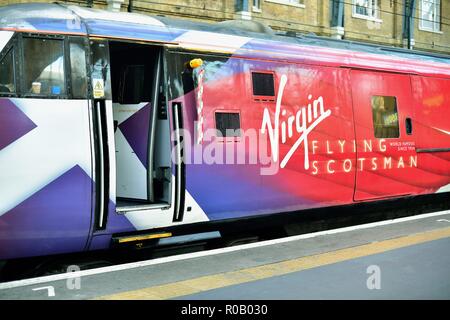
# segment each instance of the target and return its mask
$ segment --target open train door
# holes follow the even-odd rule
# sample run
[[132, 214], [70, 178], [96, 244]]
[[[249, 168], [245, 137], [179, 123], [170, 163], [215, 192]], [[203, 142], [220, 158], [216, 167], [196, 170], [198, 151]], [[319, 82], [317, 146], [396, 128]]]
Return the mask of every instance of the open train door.
[[413, 125], [413, 105], [411, 89], [410, 76], [406, 75], [369, 71], [351, 70], [351, 80], [356, 136], [357, 170], [354, 200], [358, 201], [413, 194], [418, 192], [418, 188], [415, 184], [414, 173], [417, 169], [417, 156], [415, 146], [415, 135]]
[[112, 111], [109, 62], [108, 42], [105, 40], [90, 40], [90, 46], [92, 63], [91, 68], [92, 100], [92, 120], [94, 161], [95, 201], [95, 217], [94, 226], [96, 230], [105, 229], [111, 204], [110, 199], [115, 199], [115, 171], [114, 150], [112, 146], [113, 129], [111, 125], [112, 121]]
[[[165, 78], [164, 51], [160, 45], [119, 41], [109, 41], [109, 49], [111, 65], [112, 115], [114, 123], [114, 134], [116, 186], [115, 190], [116, 210], [117, 214], [126, 214], [133, 211], [135, 216], [140, 216], [142, 228], [153, 226], [155, 217], [160, 213], [168, 221], [172, 207], [176, 212], [178, 202], [182, 200], [184, 187], [179, 182], [183, 174], [176, 168], [172, 167], [172, 154], [171, 125], [177, 126], [182, 122], [181, 105], [168, 103], [167, 87]], [[177, 115], [172, 122], [171, 114]]]

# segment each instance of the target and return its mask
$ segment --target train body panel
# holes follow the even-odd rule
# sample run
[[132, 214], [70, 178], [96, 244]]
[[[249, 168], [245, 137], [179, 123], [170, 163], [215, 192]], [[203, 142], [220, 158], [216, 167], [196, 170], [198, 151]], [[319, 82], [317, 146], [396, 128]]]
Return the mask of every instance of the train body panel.
[[2, 196], [0, 212], [0, 257], [18, 257], [30, 254], [37, 255], [84, 250], [88, 240], [92, 210], [92, 171], [90, 149], [88, 102], [80, 100], [65, 100], [63, 105], [57, 100], [27, 99], [1, 99], [0, 100], [0, 115], [2, 143], [0, 147], [0, 192]]
[[[342, 171], [330, 176], [326, 172], [326, 159], [332, 159], [326, 148], [327, 143], [337, 145], [339, 139], [350, 142], [354, 140], [353, 121], [350, 96], [344, 91], [339, 89], [336, 83], [346, 84], [348, 70], [322, 67], [301, 66], [292, 64], [273, 64], [255, 61], [249, 61], [232, 58], [218, 67], [219, 62], [205, 60], [205, 77], [213, 77], [205, 80], [202, 97], [204, 107], [202, 111], [204, 136], [202, 145], [192, 140], [187, 169], [187, 188], [194, 196], [212, 219], [268, 213], [272, 213], [277, 210], [297, 210], [310, 207], [342, 204], [352, 202], [354, 177], [354, 169], [344, 175]], [[322, 100], [325, 111], [330, 110], [330, 114], [308, 134], [306, 141], [301, 143], [289, 158], [288, 153], [302, 136], [302, 132], [297, 132], [295, 121], [290, 123], [292, 128], [288, 128], [289, 118], [298, 115], [301, 122], [301, 112], [307, 110], [307, 105]], [[274, 95], [265, 99], [253, 95], [251, 72], [267, 72], [274, 75]], [[239, 117], [242, 137], [222, 137], [213, 130], [217, 124], [217, 116], [233, 114]], [[281, 131], [281, 127], [286, 127], [286, 142], [280, 134], [277, 141], [267, 133], [261, 137], [260, 145], [255, 144], [255, 137], [259, 136], [260, 129], [268, 126]], [[194, 120], [198, 117], [195, 96], [186, 97], [185, 118]], [[194, 137], [198, 134], [194, 121], [189, 121], [189, 136]], [[346, 148], [345, 152], [339, 154], [337, 158], [349, 157], [354, 164], [354, 154]], [[323, 194], [316, 191], [321, 188], [333, 188], [337, 192], [333, 195]], [[283, 90], [279, 84], [282, 78], [287, 80]], [[278, 160], [272, 164], [273, 153], [278, 153]], [[279, 167], [282, 159], [287, 159], [284, 169]], [[279, 116], [277, 120], [275, 115], [278, 104]], [[310, 167], [305, 168], [305, 156], [309, 157], [306, 162]], [[202, 157], [202, 163], [194, 163]], [[271, 140], [276, 147], [272, 150]], [[279, 128], [274, 128], [277, 121]], [[309, 151], [305, 152], [306, 143]]]
[[[6, 259], [110, 248], [112, 237], [165, 227], [361, 203], [369, 201], [450, 191], [450, 120], [445, 116], [450, 110], [450, 59], [360, 45], [346, 45], [313, 38], [300, 39], [235, 31], [227, 34], [222, 28], [202, 24], [171, 22], [167, 19], [48, 4], [6, 6], [0, 11], [0, 67], [0, 259]], [[201, 63], [194, 68], [188, 64], [199, 59]], [[42, 16], [43, 6], [49, 10]]]

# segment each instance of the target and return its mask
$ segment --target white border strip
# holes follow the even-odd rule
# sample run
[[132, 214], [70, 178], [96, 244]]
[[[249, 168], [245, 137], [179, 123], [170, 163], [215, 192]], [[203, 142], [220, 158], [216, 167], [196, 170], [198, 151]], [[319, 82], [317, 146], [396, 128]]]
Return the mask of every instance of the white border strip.
[[253, 243], [224, 248], [210, 250], [167, 257], [160, 258], [138, 262], [129, 263], [81, 271], [41, 277], [8, 282], [0, 283], [0, 290], [8, 289], [38, 284], [55, 281], [88, 276], [148, 266], [196, 258], [221, 254], [243, 250], [273, 245], [277, 244], [290, 242], [298, 240], [312, 238], [324, 235], [343, 233], [351, 231], [365, 229], [387, 225], [404, 222], [422, 219], [449, 214], [450, 210], [443, 211], [406, 217], [359, 225], [323, 231], [312, 233]]

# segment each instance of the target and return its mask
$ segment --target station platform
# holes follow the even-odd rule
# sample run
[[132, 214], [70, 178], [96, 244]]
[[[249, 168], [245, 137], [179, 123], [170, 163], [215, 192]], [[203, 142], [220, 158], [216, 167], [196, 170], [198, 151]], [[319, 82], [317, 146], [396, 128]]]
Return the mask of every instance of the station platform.
[[121, 300], [138, 299], [245, 300], [335, 299], [450, 299], [450, 210], [433, 213], [285, 238], [206, 251], [154, 259], [152, 260], [12, 282], [0, 283], [0, 299], [42, 299], [46, 300], [65, 299]]

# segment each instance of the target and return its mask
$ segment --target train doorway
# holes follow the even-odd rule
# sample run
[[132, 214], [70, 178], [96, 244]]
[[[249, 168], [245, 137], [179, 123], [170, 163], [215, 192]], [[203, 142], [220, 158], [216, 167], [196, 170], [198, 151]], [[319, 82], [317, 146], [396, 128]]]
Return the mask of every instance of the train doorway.
[[118, 211], [134, 210], [138, 207], [148, 209], [170, 206], [172, 180], [171, 157], [170, 124], [167, 116], [165, 87], [163, 81], [162, 49], [157, 46], [120, 42], [109, 42], [109, 49], [110, 53], [112, 104], [114, 129], [116, 176], [116, 205]]

